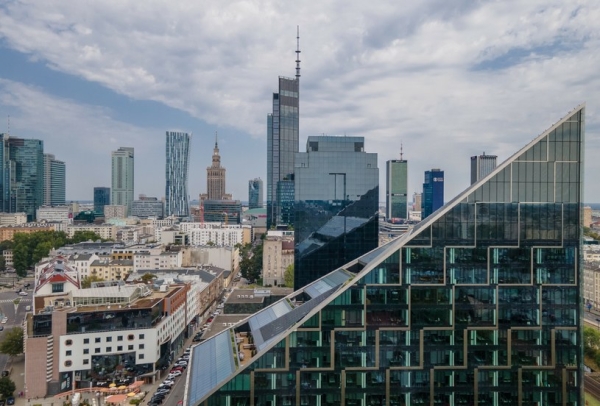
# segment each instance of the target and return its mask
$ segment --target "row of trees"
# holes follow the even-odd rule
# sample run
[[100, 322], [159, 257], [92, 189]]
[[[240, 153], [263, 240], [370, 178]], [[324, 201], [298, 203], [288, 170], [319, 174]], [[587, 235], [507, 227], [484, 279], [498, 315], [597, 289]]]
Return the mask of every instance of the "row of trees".
[[[15, 356], [23, 353], [24, 350], [23, 345], [23, 329], [19, 327], [14, 327], [6, 332], [3, 337], [2, 341], [0, 341], [0, 352], [11, 356]], [[15, 383], [7, 376], [0, 378], [0, 394], [5, 399], [13, 395], [16, 388]]]
[[0, 245], [0, 250], [12, 249], [14, 266], [18, 275], [22, 277], [26, 276], [27, 270], [33, 267], [33, 265], [49, 254], [50, 250], [59, 248], [68, 244], [73, 244], [90, 240], [96, 241], [102, 239], [97, 234], [89, 231], [77, 231], [71, 239], [64, 232], [48, 231], [39, 231], [30, 234], [22, 233], [16, 233], [12, 240], [3, 241]]

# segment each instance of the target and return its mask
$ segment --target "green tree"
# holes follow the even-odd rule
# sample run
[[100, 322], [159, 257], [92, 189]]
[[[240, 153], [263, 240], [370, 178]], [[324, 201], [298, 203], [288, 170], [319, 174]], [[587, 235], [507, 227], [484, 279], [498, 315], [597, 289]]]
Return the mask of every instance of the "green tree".
[[597, 329], [585, 326], [583, 335], [584, 349], [584, 354], [590, 357], [595, 358], [600, 354], [600, 333]]
[[76, 231], [72, 237], [68, 239], [67, 244], [74, 244], [87, 241], [104, 241], [98, 234], [91, 231]]
[[6, 271], [6, 260], [4, 256], [2, 255], [0, 255], [0, 272], [2, 272]]
[[1, 378], [0, 379], [0, 394], [5, 398], [7, 398], [13, 396], [15, 389], [16, 391], [16, 386], [14, 382], [8, 377], [3, 377]]
[[141, 280], [145, 283], [147, 283], [157, 277], [157, 276], [151, 273], [145, 273], [145, 274], [141, 276]]
[[294, 264], [290, 264], [286, 269], [284, 273], [284, 280], [285, 286], [289, 288], [293, 288], [294, 286]]
[[83, 288], [90, 288], [93, 281], [94, 282], [99, 282], [104, 281], [104, 279], [95, 275], [89, 275], [91, 276], [87, 276], [82, 279], [81, 286]]
[[6, 332], [3, 339], [0, 342], [0, 352], [8, 355], [13, 356], [23, 353], [23, 329], [19, 327], [14, 327]]

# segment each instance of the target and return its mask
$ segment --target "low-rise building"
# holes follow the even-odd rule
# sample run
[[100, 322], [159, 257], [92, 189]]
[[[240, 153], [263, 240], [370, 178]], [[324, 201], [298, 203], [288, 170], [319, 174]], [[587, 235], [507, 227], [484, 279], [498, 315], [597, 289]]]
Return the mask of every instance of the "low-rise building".
[[166, 285], [155, 292], [145, 284], [119, 285], [76, 290], [64, 295], [61, 306], [55, 306], [56, 298], [49, 300], [45, 296], [35, 297], [36, 303], [44, 304], [32, 314], [28, 314], [24, 337], [25, 357], [25, 381], [28, 398], [42, 397], [81, 388], [97, 390], [102, 383], [114, 382], [123, 385], [137, 379], [152, 381], [157, 378], [161, 367], [167, 367], [172, 353], [183, 346], [184, 334], [187, 329], [186, 314], [189, 284]]
[[237, 272], [239, 268], [240, 257], [239, 252], [239, 248], [232, 246], [219, 247], [217, 246], [199, 246], [197, 247], [186, 247], [183, 251], [183, 266], [188, 267], [192, 267], [206, 265], [210, 265], [232, 272]]
[[26, 213], [23, 212], [19, 213], [0, 213], [0, 226], [10, 226], [19, 225], [27, 223], [27, 217]]
[[116, 227], [113, 225], [104, 224], [102, 225], [89, 224], [87, 225], [72, 225], [68, 226], [66, 232], [68, 237], [72, 237], [78, 231], [88, 231], [96, 233], [101, 238], [106, 240], [110, 240], [114, 241], [116, 236]]
[[50, 224], [40, 223], [27, 223], [19, 225], [11, 226], [0, 226], [0, 242], [8, 240], [12, 240], [15, 233], [24, 233], [28, 234], [37, 232], [42, 231], [53, 231], [55, 230], [54, 226]]
[[140, 199], [132, 202], [131, 209], [131, 215], [140, 218], [147, 218], [151, 217], [161, 219], [164, 215], [164, 206], [163, 202], [155, 197], [141, 197], [140, 195]]
[[43, 206], [39, 207], [36, 211], [36, 220], [39, 222], [44, 221], [49, 222], [53, 222], [66, 223], [71, 224], [73, 221], [73, 213], [71, 210], [71, 206], [65, 205], [63, 206]]
[[182, 266], [182, 259], [183, 255], [181, 251], [168, 251], [155, 254], [148, 252], [140, 252], [135, 254], [133, 258], [133, 270], [136, 271], [140, 269], [152, 269], [163, 270], [181, 268]]
[[126, 259], [121, 260], [117, 259], [112, 259], [105, 257], [93, 261], [90, 266], [90, 275], [107, 281], [122, 280], [126, 278], [129, 274], [133, 272], [133, 261]]
[[596, 310], [600, 309], [600, 261], [589, 261], [584, 263], [583, 282], [583, 299], [586, 304], [591, 304]]
[[104, 216], [106, 220], [108, 220], [114, 218], [126, 218], [127, 216], [127, 206], [125, 205], [105, 205], [104, 208]]

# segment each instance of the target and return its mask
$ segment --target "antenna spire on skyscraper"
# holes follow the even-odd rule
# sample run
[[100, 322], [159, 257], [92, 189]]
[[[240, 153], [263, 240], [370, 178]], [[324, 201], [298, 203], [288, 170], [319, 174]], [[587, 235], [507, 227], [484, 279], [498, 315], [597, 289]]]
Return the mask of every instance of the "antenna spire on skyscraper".
[[403, 160], [403, 145], [401, 141], [401, 147], [400, 156], [400, 160]]
[[215, 131], [215, 148], [218, 148], [218, 133], [219, 132]]
[[297, 26], [297, 50], [295, 51], [297, 55], [296, 61], [296, 79], [299, 80], [300, 76], [300, 52], [301, 52], [299, 46], [299, 26]]

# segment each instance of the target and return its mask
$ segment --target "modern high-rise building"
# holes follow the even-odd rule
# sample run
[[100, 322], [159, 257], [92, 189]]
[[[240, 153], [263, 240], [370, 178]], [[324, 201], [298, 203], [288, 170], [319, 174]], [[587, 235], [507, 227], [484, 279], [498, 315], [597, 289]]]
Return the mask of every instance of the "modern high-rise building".
[[189, 217], [188, 170], [190, 134], [183, 132], [174, 132], [168, 131], [166, 134], [166, 180], [165, 203], [165, 216]]
[[294, 219], [295, 247], [294, 287], [298, 289], [328, 273], [332, 270], [377, 247], [378, 241], [379, 170], [377, 166], [377, 154], [364, 152], [364, 137], [328, 136], [312, 136], [307, 139], [306, 152], [296, 154], [296, 165]]
[[471, 157], [471, 184], [472, 184], [482, 179], [493, 171], [496, 165], [497, 156], [493, 155], [486, 155], [485, 152], [481, 155]]
[[106, 187], [94, 187], [94, 212], [100, 215], [104, 213], [104, 206], [111, 204], [110, 199], [110, 188]]
[[408, 210], [407, 206], [408, 186], [408, 164], [406, 160], [402, 160], [402, 155], [400, 160], [388, 160], [386, 163], [386, 218], [389, 222], [392, 219], [407, 219]]
[[222, 167], [218, 144], [218, 141], [215, 137], [215, 145], [213, 151], [211, 166], [207, 167], [207, 193], [201, 196], [201, 200], [228, 200], [232, 198], [231, 194], [226, 194], [226, 168]]
[[203, 221], [210, 222], [220, 222], [226, 224], [240, 224], [241, 220], [242, 206], [240, 200], [225, 199], [227, 200], [205, 200], [201, 202], [201, 212], [203, 217]]
[[289, 207], [290, 201], [281, 202], [278, 197], [286, 195], [285, 190], [289, 190], [289, 185], [279, 185], [280, 182], [294, 182], [294, 162], [295, 154], [299, 152], [299, 82], [300, 76], [299, 43], [297, 48], [296, 73], [295, 78], [279, 77], [279, 87], [277, 93], [273, 93], [272, 100], [272, 113], [267, 116], [267, 229], [271, 228], [281, 224], [290, 224], [294, 219], [282, 218], [282, 206]]
[[191, 349], [184, 406], [309, 404], [313, 405], [583, 405], [583, 379], [580, 209], [582, 193], [584, 106], [580, 106], [496, 168], [488, 179], [477, 182], [406, 234], [352, 261], [234, 325], [226, 327]]
[[49, 206], [57, 206], [66, 204], [66, 170], [64, 161], [55, 160], [55, 155], [51, 154], [44, 154], [44, 205]]
[[422, 212], [421, 219], [424, 219], [430, 215], [442, 206], [444, 202], [444, 171], [437, 169], [432, 169], [429, 171], [425, 171], [422, 198]]
[[134, 148], [128, 147], [121, 147], [116, 151], [112, 151], [112, 173], [111, 196], [111, 205], [123, 205], [127, 206], [129, 212], [132, 203], [134, 199]]
[[260, 178], [256, 178], [249, 181], [249, 209], [259, 208], [263, 208], [263, 182]]
[[140, 218], [147, 218], [152, 217], [158, 219], [162, 219], [164, 216], [164, 205], [162, 201], [155, 197], [148, 197], [144, 195], [140, 195], [138, 200], [133, 200], [131, 210], [131, 215]]
[[6, 134], [0, 134], [0, 162], [1, 166], [0, 187], [0, 201], [1, 211], [7, 213], [26, 212], [28, 221], [34, 221], [37, 208], [43, 205], [44, 199], [44, 164], [43, 141], [32, 139], [23, 139], [10, 136]]

